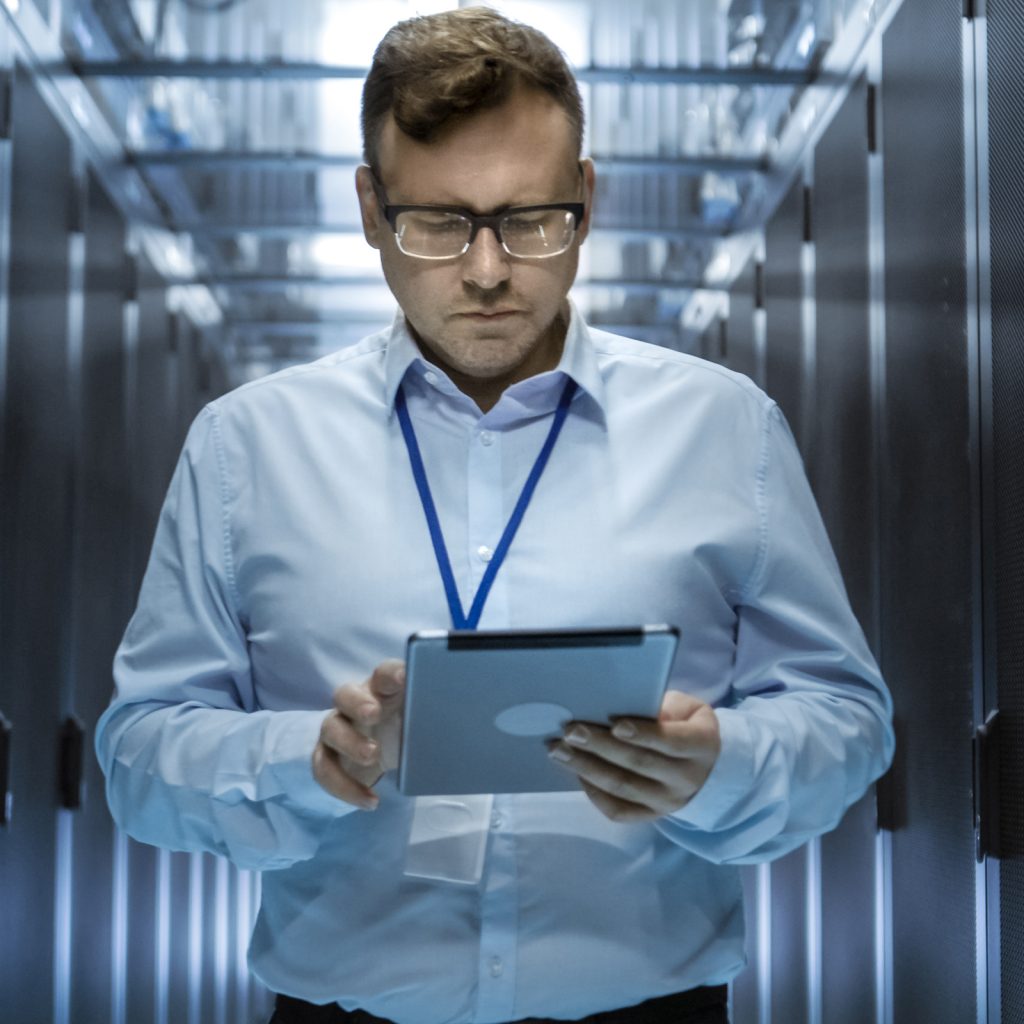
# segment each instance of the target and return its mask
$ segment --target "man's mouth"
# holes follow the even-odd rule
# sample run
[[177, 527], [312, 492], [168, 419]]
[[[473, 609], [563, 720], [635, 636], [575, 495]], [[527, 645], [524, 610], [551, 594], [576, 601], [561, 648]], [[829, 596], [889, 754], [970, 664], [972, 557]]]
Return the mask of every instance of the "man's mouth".
[[495, 322], [518, 314], [521, 311], [514, 309], [498, 309], [494, 310], [484, 310], [468, 311], [458, 315], [471, 319], [488, 322]]

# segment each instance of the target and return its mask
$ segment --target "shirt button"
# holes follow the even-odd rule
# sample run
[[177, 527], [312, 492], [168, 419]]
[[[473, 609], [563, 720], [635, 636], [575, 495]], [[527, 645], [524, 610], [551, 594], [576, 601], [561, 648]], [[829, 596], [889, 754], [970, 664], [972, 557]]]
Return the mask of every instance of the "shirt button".
[[492, 432], [484, 429], [479, 436], [480, 442], [485, 446], [491, 446], [494, 442], [494, 436]]
[[489, 963], [489, 970], [492, 977], [497, 978], [502, 976], [503, 972], [503, 961], [498, 957], [492, 957]]
[[491, 825], [493, 829], [500, 829], [504, 823], [504, 819], [500, 813], [494, 812], [491, 818]]
[[426, 382], [432, 385], [436, 385], [438, 382], [438, 378], [437, 374], [432, 371], [428, 371], [423, 375]]
[[493, 551], [488, 547], [482, 544], [477, 550], [477, 554], [481, 561], [487, 563], [493, 558]]

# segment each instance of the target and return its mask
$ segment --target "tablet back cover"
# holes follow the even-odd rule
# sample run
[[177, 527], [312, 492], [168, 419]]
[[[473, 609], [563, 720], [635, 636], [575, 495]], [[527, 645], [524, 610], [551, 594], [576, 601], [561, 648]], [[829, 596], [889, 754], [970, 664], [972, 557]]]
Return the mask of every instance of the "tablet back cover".
[[564, 724], [571, 719], [606, 724], [612, 716], [657, 717], [675, 652], [679, 632], [673, 627], [636, 627], [619, 630], [516, 632], [433, 632], [411, 636], [407, 656], [407, 689], [399, 788], [406, 795], [549, 792], [579, 789], [575, 775], [549, 762], [545, 741], [561, 735]]

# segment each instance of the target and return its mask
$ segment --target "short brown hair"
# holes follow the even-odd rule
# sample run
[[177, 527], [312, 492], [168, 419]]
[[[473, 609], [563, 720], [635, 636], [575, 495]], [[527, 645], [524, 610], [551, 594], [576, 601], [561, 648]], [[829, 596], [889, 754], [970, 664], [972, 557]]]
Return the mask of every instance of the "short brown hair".
[[396, 24], [380, 41], [362, 91], [362, 124], [365, 162], [379, 175], [379, 137], [386, 116], [391, 111], [399, 128], [415, 140], [430, 141], [451, 117], [497, 106], [506, 100], [518, 83], [543, 89], [561, 105], [570, 119], [578, 154], [582, 151], [584, 116], [580, 92], [564, 55], [546, 35], [529, 26], [511, 20], [489, 8], [477, 6], [409, 19]]

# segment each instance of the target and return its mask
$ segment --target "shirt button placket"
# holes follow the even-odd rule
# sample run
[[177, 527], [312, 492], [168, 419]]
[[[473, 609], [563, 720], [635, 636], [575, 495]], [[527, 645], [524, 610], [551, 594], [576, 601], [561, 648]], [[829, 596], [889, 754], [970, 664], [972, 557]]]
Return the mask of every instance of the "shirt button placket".
[[[514, 829], [510, 827], [510, 807], [507, 803], [501, 810], [495, 809], [491, 819], [492, 832], [488, 848], [487, 864], [482, 882], [481, 901], [481, 919], [476, 1016], [482, 1020], [511, 1020], [515, 1010], [517, 933], [519, 896]], [[499, 796], [494, 799], [505, 803], [507, 799]]]
[[[474, 594], [494, 554], [494, 550], [505, 527], [505, 503], [502, 491], [502, 438], [498, 432], [487, 429], [475, 430], [470, 440], [467, 465], [468, 508], [467, 537], [472, 589]], [[499, 579], [495, 583], [484, 609], [484, 615], [489, 617], [493, 623], [494, 605], [504, 606]]]

